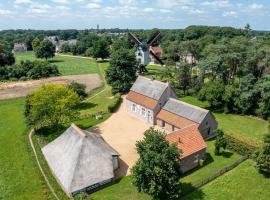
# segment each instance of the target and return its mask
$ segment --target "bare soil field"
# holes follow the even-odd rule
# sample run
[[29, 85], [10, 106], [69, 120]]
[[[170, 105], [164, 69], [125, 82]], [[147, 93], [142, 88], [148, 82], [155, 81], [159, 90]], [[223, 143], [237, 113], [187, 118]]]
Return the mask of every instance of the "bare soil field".
[[89, 92], [94, 89], [100, 87], [102, 84], [102, 82], [99, 75], [97, 74], [89, 74], [87, 75], [75, 75], [65, 76], [55, 77], [37, 80], [24, 81], [12, 82], [8, 82], [0, 83], [0, 100], [6, 99], [10, 99], [14, 98], [23, 97], [27, 95], [39, 87], [44, 84], [52, 83], [59, 84], [68, 84], [72, 82], [73, 81], [86, 85], [86, 91]]

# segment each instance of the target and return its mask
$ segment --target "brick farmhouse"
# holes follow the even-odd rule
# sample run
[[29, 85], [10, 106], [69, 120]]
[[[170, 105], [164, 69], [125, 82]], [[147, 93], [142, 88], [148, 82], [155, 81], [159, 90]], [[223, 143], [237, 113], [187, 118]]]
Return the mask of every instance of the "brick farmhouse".
[[179, 100], [176, 95], [170, 84], [154, 80], [139, 76], [132, 87], [126, 98], [126, 108], [128, 113], [150, 124], [159, 126], [165, 129], [168, 133], [166, 137], [169, 142], [174, 143], [182, 150], [182, 154], [180, 158], [181, 167], [181, 171], [185, 172], [198, 166], [201, 160], [205, 160], [206, 145], [205, 140], [214, 137], [214, 131], [217, 127], [217, 123], [213, 114], [209, 111], [186, 103]]

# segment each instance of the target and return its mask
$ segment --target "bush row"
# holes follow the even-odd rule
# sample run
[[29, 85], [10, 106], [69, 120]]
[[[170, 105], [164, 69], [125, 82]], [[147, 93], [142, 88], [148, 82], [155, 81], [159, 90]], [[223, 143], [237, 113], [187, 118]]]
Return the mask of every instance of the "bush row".
[[121, 95], [118, 93], [114, 96], [114, 100], [112, 104], [108, 106], [108, 111], [111, 113], [115, 112], [118, 108], [120, 104], [122, 101]]
[[227, 143], [227, 147], [231, 150], [239, 154], [244, 156], [248, 156], [249, 158], [253, 158], [252, 157], [255, 152], [260, 146], [261, 144], [258, 142], [252, 139], [247, 138], [247, 137], [235, 135], [233, 134], [225, 134], [225, 136]]
[[13, 66], [8, 66], [0, 67], [0, 80], [21, 80], [36, 79], [48, 77], [57, 76], [60, 74], [58, 69], [56, 65], [53, 65], [46, 61], [40, 61], [36, 60], [38, 61], [23, 61], [19, 64], [11, 65]]

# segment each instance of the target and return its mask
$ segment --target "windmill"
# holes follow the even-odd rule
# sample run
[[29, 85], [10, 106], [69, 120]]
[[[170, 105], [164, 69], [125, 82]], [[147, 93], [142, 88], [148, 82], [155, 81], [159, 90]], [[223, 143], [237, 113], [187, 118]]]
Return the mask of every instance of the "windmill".
[[155, 53], [151, 48], [153, 43], [157, 40], [161, 33], [158, 31], [146, 42], [148, 43], [141, 42], [135, 35], [130, 32], [128, 34], [131, 39], [137, 44], [136, 57], [139, 62], [139, 67], [138, 65], [139, 73], [143, 73], [148, 72], [146, 68], [146, 67], [150, 62], [150, 54], [162, 65], [164, 64], [160, 58]]

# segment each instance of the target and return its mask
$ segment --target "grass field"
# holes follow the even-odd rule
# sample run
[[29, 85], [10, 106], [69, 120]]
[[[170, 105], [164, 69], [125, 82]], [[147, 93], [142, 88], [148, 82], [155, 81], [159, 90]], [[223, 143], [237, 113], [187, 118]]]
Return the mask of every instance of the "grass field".
[[204, 186], [200, 189], [186, 196], [183, 200], [203, 200], [201, 199], [210, 200], [226, 200], [230, 199], [235, 200], [243, 200], [241, 199], [250, 200], [268, 200], [270, 195], [270, 178], [267, 178], [263, 175], [258, 173], [258, 172], [254, 167], [254, 162], [250, 160], [247, 160], [236, 168], [222, 176], [218, 178], [212, 182]]
[[[186, 174], [181, 177], [181, 182], [183, 183], [182, 190], [188, 190], [192, 185], [197, 183], [207, 177], [212, 175], [221, 169], [231, 164], [237, 160], [240, 156], [231, 152], [226, 150], [222, 152], [221, 156], [216, 156], [214, 153], [214, 141], [208, 141], [207, 144], [208, 145], [207, 152], [207, 157], [204, 166], [199, 169], [196, 169]], [[131, 177], [129, 176], [124, 178], [115, 184], [112, 185], [91, 195], [94, 199], [98, 200], [107, 199], [115, 200], [134, 199], [139, 199], [146, 200], [151, 198], [147, 195], [142, 193], [138, 193], [135, 187], [131, 183]]]
[[[46, 185], [42, 176], [41, 176], [29, 145], [27, 136], [28, 130], [25, 124], [24, 113], [25, 98], [18, 99], [0, 101], [0, 167], [0, 199], [33, 199], [37, 200], [46, 199], [53, 199], [53, 197]], [[99, 63], [87, 59], [62, 57], [58, 56], [54, 59], [58, 60], [55, 64], [62, 66], [58, 68], [66, 75], [73, 74], [98, 73], [103, 75], [108, 63]], [[107, 107], [113, 100], [110, 88], [106, 83], [102, 88], [93, 91], [87, 101], [96, 107], [88, 106], [82, 109], [82, 113], [95, 113], [98, 111], [107, 111]], [[54, 187], [54, 188], [61, 199], [67, 199], [67, 198], [52, 176], [39, 148], [39, 141], [43, 138], [35, 136], [34, 141], [40, 159], [45, 171]], [[95, 117], [89, 117], [75, 122], [82, 128], [87, 128], [105, 120], [110, 116], [110, 113], [106, 112], [101, 120], [96, 120]], [[17, 61], [26, 59], [31, 60], [35, 59], [32, 53], [22, 54], [16, 55]], [[45, 139], [49, 141], [57, 137], [57, 133]], [[100, 91], [104, 91], [101, 94], [96, 96]], [[75, 68], [70, 65], [75, 63]], [[94, 68], [90, 69], [92, 65]]]
[[[267, 121], [261, 119], [253, 116], [249, 116], [233, 114], [227, 114], [214, 112], [214, 114], [218, 122], [219, 128], [223, 129], [226, 133], [231, 134], [243, 135], [251, 139], [255, 139], [256, 141], [260, 142], [265, 134], [266, 134], [268, 129], [268, 125]], [[208, 103], [206, 102], [199, 101], [196, 97], [186, 96], [187, 97], [182, 97], [181, 100], [194, 105], [204, 108], [208, 107]]]
[[[84, 58], [78, 58], [65, 56], [57, 55], [54, 58], [47, 60], [53, 64], [57, 65], [61, 75], [71, 75], [88, 74], [99, 73], [97, 63], [95, 60]], [[37, 59], [36, 58], [33, 52], [25, 52], [21, 53], [15, 53], [16, 63], [18, 63], [23, 60], [28, 60], [32, 61]]]
[[10, 100], [0, 101], [0, 171], [0, 199], [26, 199], [24, 200], [34, 199], [38, 200], [45, 199], [50, 197], [50, 193], [47, 188], [42, 179], [35, 162], [30, 148], [28, 144], [27, 135], [27, 128], [24, 122], [24, 99], [16, 99]]

